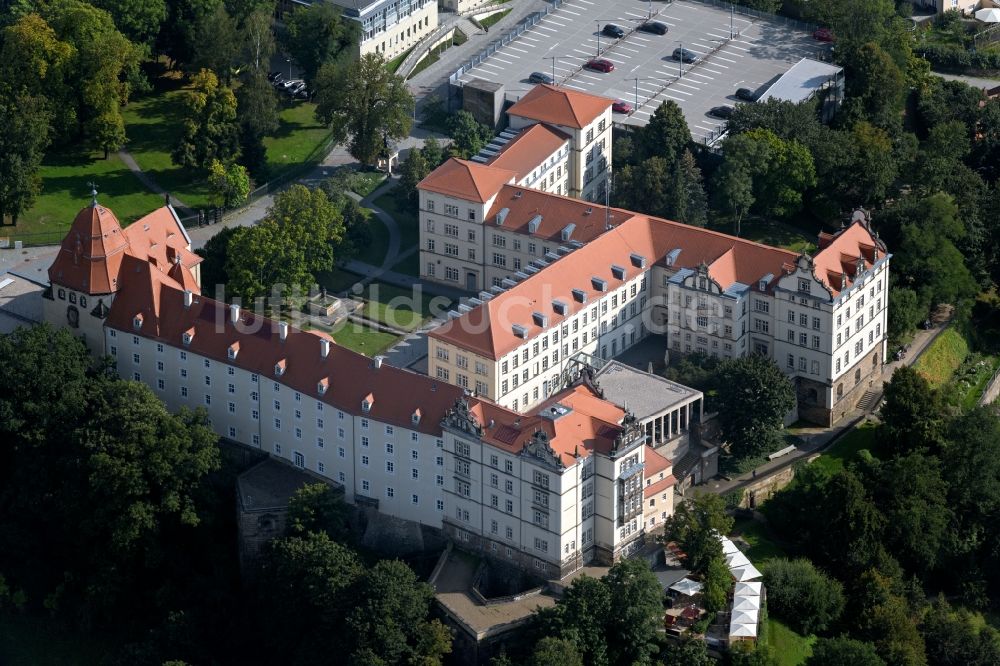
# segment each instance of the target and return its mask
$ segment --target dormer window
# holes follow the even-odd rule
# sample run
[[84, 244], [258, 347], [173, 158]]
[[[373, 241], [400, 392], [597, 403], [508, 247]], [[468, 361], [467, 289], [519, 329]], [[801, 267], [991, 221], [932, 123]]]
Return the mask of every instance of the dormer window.
[[237, 342], [229, 346], [227, 353], [228, 359], [232, 360], [236, 359], [239, 351], [239, 343]]
[[524, 339], [527, 335], [527, 330], [524, 326], [517, 324], [512, 324], [512, 330], [513, 334], [518, 337]]
[[532, 316], [534, 324], [539, 327], [543, 328], [547, 328], [547, 317], [543, 314], [539, 312], [533, 312]]
[[133, 319], [133, 328], [136, 330], [140, 330], [142, 326], [143, 322], [143, 318], [141, 314], [137, 314]]
[[640, 268], [645, 268], [646, 263], [646, 259], [644, 256], [634, 253], [630, 255], [630, 260], [633, 266]]
[[592, 285], [594, 289], [601, 292], [605, 292], [607, 289], [607, 283], [604, 279], [594, 276], [596, 277], [592, 277]]
[[558, 314], [564, 316], [568, 313], [568, 306], [565, 302], [558, 300], [554, 300], [552, 304], [553, 306], [553, 310]]
[[624, 281], [626, 278], [626, 273], [625, 268], [617, 265], [612, 265], [611, 267], [612, 273], [615, 279]]
[[587, 298], [586, 292], [581, 289], [573, 289], [572, 294], [574, 298], [577, 302], [584, 303], [586, 302]]
[[190, 345], [193, 339], [194, 335], [194, 329], [192, 328], [182, 333], [182, 341], [184, 345]]
[[413, 412], [411, 416], [411, 420], [412, 424], [416, 425], [420, 423], [421, 418], [422, 414], [419, 408]]
[[373, 394], [369, 394], [362, 400], [362, 409], [363, 413], [369, 413], [373, 405], [374, 399]]
[[325, 395], [329, 385], [329, 381], [326, 377], [317, 383], [317, 392], [320, 396]]
[[286, 361], [283, 359], [276, 363], [274, 367], [274, 371], [275, 375], [279, 377], [283, 375], [286, 369]]

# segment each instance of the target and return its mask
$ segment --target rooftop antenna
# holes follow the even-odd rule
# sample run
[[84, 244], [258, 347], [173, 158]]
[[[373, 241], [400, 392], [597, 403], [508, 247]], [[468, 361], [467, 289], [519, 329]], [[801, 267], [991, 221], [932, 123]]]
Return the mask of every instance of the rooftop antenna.
[[97, 195], [98, 193], [96, 184], [92, 181], [87, 184], [91, 187], [91, 191], [92, 201], [91, 206], [97, 206]]

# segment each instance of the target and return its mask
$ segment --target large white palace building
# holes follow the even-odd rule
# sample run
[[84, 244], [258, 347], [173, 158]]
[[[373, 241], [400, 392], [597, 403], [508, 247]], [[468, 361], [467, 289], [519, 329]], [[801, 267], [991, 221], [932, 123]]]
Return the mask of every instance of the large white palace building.
[[[625, 210], [609, 208], [526, 185], [519, 174], [534, 172], [531, 163], [504, 170], [501, 155], [488, 164], [451, 158], [419, 184], [421, 277], [479, 292], [476, 297], [452, 314], [454, 319], [430, 333], [429, 375], [473, 390], [515, 411], [533, 409], [564, 388], [580, 354], [612, 359], [653, 332], [665, 334], [670, 353], [701, 352], [728, 359], [758, 352], [775, 360], [796, 383], [800, 417], [828, 425], [850, 411], [880, 375], [886, 352], [889, 254], [862, 211], [836, 234], [820, 234], [817, 253], [811, 256]], [[541, 85], [531, 93], [533, 108], [560, 105], [590, 113], [579, 123], [600, 122], [602, 114], [592, 95]]]
[[[50, 270], [44, 303], [45, 321], [81, 334], [94, 356], [111, 356], [121, 377], [145, 383], [172, 409], [203, 407], [218, 435], [271, 454], [344, 488], [346, 500], [396, 517], [440, 528], [463, 544], [546, 577], [563, 576], [588, 563], [613, 561], [641, 542], [645, 529], [659, 524], [672, 510], [673, 480], [670, 461], [647, 444], [676, 441], [686, 428], [671, 429], [662, 416], [646, 425], [606, 398], [593, 381], [579, 381], [530, 410], [514, 411], [441, 380], [391, 366], [341, 347], [324, 333], [300, 330], [201, 295], [198, 256], [191, 251], [189, 238], [171, 207], [162, 207], [123, 230], [111, 210], [96, 202], [78, 214]], [[670, 407], [690, 419], [692, 403], [700, 410], [700, 393], [683, 391]]]

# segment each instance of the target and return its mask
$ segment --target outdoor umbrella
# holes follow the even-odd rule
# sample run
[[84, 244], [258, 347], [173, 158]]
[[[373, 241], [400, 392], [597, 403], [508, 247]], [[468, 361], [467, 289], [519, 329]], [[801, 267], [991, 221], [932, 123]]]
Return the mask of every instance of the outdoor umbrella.
[[762, 591], [762, 582], [737, 582], [733, 591], [735, 596], [760, 596]]
[[699, 609], [695, 605], [690, 605], [684, 609], [681, 613], [681, 617], [688, 620], [696, 620], [700, 615]]
[[751, 564], [743, 567], [732, 569], [731, 574], [737, 582], [745, 582], [759, 578], [763, 575]]
[[977, 20], [988, 23], [1000, 23], [1000, 9], [993, 8], [991, 9], [981, 9], [974, 13]]
[[733, 608], [731, 609], [735, 612], [740, 611], [760, 610], [761, 601], [759, 596], [743, 596], [741, 597], [734, 597]]
[[703, 586], [698, 582], [687, 578], [683, 578], [670, 587], [669, 589], [686, 596], [691, 596], [701, 591]]
[[740, 552], [736, 545], [728, 538], [722, 537], [721, 541], [723, 548], [723, 553], [726, 555], [732, 554], [738, 552]]
[[733, 554], [726, 555], [727, 566], [731, 569], [752, 565], [750, 561], [741, 551]]
[[741, 623], [739, 624], [731, 624], [729, 637], [745, 637], [754, 638], [757, 634], [757, 623]]

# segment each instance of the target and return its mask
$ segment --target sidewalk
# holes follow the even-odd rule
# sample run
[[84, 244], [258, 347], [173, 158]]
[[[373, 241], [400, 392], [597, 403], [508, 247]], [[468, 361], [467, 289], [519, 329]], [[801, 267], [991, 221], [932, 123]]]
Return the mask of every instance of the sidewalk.
[[[881, 401], [883, 386], [876, 385], [872, 390], [877, 392], [879, 398], [871, 402], [872, 408], [868, 410], [857, 408], [845, 416], [837, 425], [830, 427], [801, 428], [797, 436], [802, 442], [794, 452], [764, 464], [752, 471], [733, 478], [727, 481], [718, 477], [698, 487], [722, 495], [768, 478], [794, 464], [824, 450], [842, 436], [872, 415], [874, 409]], [[882, 379], [883, 384], [891, 380], [892, 375], [898, 367], [913, 365], [937, 336], [944, 331], [948, 324], [943, 324], [928, 330], [919, 330], [915, 335], [906, 358], [900, 361], [894, 361], [883, 366]]]

